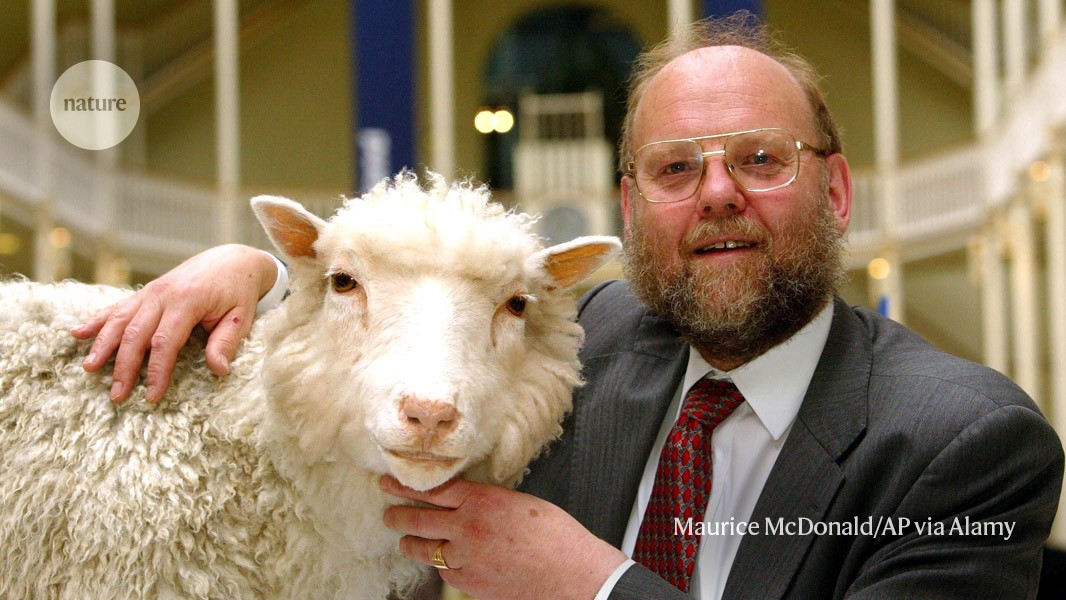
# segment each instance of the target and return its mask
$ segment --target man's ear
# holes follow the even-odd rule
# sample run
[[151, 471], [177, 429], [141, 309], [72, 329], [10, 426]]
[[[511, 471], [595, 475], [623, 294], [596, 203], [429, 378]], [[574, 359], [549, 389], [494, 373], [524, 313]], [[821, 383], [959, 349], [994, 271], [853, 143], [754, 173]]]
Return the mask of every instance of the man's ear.
[[251, 200], [252, 209], [272, 242], [289, 264], [296, 264], [317, 259], [313, 245], [325, 224], [323, 220], [304, 209], [301, 205], [286, 198], [271, 196], [257, 196]]
[[558, 288], [569, 289], [586, 278], [616, 255], [622, 248], [620, 241], [612, 236], [584, 236], [543, 250], [530, 257], [531, 267], [541, 266], [556, 283]]
[[850, 168], [845, 157], [839, 153], [829, 155], [825, 158], [828, 180], [828, 197], [831, 209], [834, 214], [839, 233], [844, 234], [850, 221], [850, 213], [852, 202], [852, 182]]
[[630, 195], [635, 192], [635, 185], [632, 177], [628, 175], [623, 175], [620, 181], [621, 197], [621, 208], [625, 235], [628, 240], [631, 222], [631, 216]]

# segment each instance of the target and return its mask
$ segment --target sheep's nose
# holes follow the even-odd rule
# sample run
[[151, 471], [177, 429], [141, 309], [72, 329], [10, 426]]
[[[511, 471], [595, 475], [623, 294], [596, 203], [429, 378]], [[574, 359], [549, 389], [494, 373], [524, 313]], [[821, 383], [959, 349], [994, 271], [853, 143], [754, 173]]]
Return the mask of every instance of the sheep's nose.
[[411, 424], [415, 422], [427, 432], [433, 432], [442, 426], [451, 423], [456, 419], [457, 412], [454, 405], [445, 402], [413, 397], [405, 397], [401, 404], [401, 410]]

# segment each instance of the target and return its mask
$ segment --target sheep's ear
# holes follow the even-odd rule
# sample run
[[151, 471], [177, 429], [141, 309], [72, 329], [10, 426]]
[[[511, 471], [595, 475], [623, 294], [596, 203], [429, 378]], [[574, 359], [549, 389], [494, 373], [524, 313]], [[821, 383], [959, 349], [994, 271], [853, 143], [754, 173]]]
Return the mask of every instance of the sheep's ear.
[[611, 236], [584, 236], [543, 250], [532, 256], [530, 260], [542, 265], [545, 270], [562, 289], [569, 289], [586, 278], [616, 255], [622, 247], [618, 238]]
[[304, 258], [314, 260], [316, 255], [313, 245], [325, 224], [323, 220], [305, 210], [301, 205], [286, 198], [271, 196], [257, 196], [251, 200], [253, 210], [272, 243], [290, 262]]

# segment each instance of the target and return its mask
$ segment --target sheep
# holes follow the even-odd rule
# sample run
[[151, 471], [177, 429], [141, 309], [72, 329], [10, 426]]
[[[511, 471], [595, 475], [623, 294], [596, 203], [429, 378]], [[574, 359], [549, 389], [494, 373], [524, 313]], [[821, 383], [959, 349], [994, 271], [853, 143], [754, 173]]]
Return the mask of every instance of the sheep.
[[533, 219], [490, 202], [487, 189], [468, 183], [449, 184], [431, 173], [425, 186], [407, 172], [383, 183], [324, 221], [285, 198], [254, 197], [253, 210], [290, 268], [290, 297], [256, 324], [225, 379], [211, 375], [203, 362], [203, 339], [195, 339], [181, 352], [171, 388], [158, 406], [146, 402], [141, 384], [130, 401], [116, 406], [108, 400], [109, 375], [84, 373], [79, 362], [87, 347], [70, 336], [68, 329], [130, 291], [70, 282], [45, 286], [18, 279], [0, 286], [0, 598], [379, 598], [411, 591], [427, 569], [398, 552], [399, 534], [383, 526], [382, 511], [399, 500], [380, 491], [377, 479], [386, 472], [416, 490], [430, 489], [455, 476], [514, 486], [527, 466], [561, 431], [560, 421], [571, 408], [571, 390], [581, 383], [577, 351], [583, 339], [570, 289], [619, 250], [617, 238], [588, 237], [545, 249], [531, 230]]

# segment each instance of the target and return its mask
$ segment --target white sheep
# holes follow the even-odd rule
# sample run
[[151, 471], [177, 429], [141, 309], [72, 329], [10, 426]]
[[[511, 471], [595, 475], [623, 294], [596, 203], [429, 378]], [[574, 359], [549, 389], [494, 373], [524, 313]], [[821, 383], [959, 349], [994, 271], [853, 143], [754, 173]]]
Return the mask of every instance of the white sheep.
[[531, 219], [490, 203], [486, 189], [464, 184], [449, 186], [433, 174], [426, 189], [406, 173], [349, 202], [326, 223], [285, 198], [253, 198], [255, 213], [291, 267], [291, 296], [259, 322], [225, 379], [214, 378], [204, 366], [202, 339], [183, 349], [170, 390], [160, 405], [145, 403], [143, 386], [122, 406], [108, 401], [109, 376], [85, 373], [79, 364], [87, 346], [71, 337], [68, 329], [129, 291], [71, 283], [47, 286], [16, 280], [0, 286], [0, 598], [380, 598], [409, 591], [425, 570], [398, 552], [399, 534], [382, 525], [383, 509], [398, 500], [379, 491], [379, 474], [391, 473], [408, 486], [427, 490], [455, 476], [513, 486], [527, 465], [556, 435], [580, 378], [577, 351], [583, 337], [567, 290], [618, 251], [616, 238], [584, 238], [545, 250], [530, 231]]

